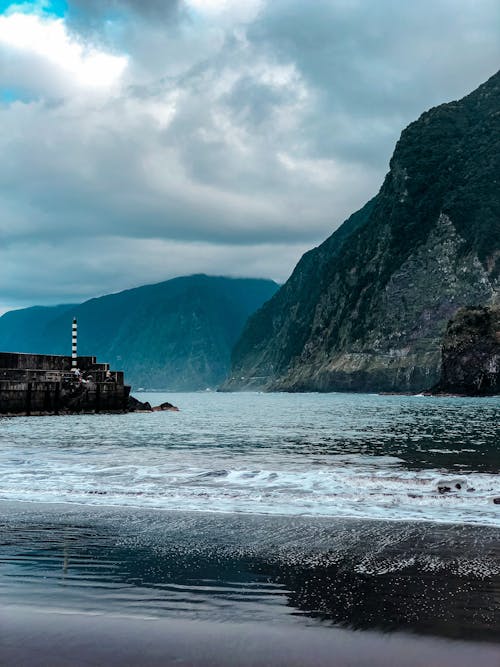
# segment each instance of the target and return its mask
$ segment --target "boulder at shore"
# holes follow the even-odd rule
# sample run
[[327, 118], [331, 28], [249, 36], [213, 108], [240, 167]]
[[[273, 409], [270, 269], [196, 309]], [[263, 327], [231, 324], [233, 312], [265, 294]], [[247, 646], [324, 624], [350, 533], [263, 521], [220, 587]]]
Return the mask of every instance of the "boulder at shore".
[[147, 412], [170, 411], [180, 411], [177, 407], [168, 402], [165, 402], [158, 406], [152, 407], [149, 402], [142, 402], [132, 396], [129, 396], [127, 412]]

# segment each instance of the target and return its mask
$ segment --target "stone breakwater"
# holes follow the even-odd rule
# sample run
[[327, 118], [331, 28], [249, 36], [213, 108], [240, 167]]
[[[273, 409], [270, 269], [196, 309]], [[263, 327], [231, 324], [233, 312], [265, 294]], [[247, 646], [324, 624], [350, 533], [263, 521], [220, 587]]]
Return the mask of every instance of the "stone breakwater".
[[108, 363], [97, 363], [96, 357], [77, 357], [78, 372], [73, 372], [71, 356], [6, 353], [0, 353], [0, 414], [5, 416], [113, 412], [124, 412], [129, 410], [129, 399], [130, 387], [124, 384], [124, 376], [122, 371], [111, 371]]

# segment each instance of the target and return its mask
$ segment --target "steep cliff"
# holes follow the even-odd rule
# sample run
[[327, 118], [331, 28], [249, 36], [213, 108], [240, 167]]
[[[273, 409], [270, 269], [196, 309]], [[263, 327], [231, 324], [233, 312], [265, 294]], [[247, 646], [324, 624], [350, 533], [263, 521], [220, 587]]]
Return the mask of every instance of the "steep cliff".
[[83, 355], [95, 355], [111, 363], [113, 367], [124, 370], [127, 382], [138, 388], [181, 390], [194, 390], [217, 386], [225, 377], [229, 368], [231, 350], [248, 317], [276, 292], [278, 285], [272, 281], [253, 279], [237, 279], [199, 275], [194, 275], [170, 280], [92, 299], [82, 304], [49, 308], [32, 308], [9, 312], [0, 318], [0, 351], [33, 352], [49, 354], [69, 354], [71, 347], [71, 324], [73, 316], [78, 317], [78, 352]]
[[447, 322], [460, 306], [491, 303], [497, 299], [500, 267], [500, 72], [461, 101], [441, 105], [427, 112], [402, 132], [390, 163], [390, 169], [377, 196], [345, 222], [326, 242], [303, 256], [287, 283], [250, 319], [233, 352], [231, 373], [225, 389], [259, 388], [290, 391], [313, 390], [417, 391], [432, 385], [439, 379], [441, 341]]
[[476, 396], [500, 394], [500, 307], [470, 307], [459, 310], [453, 319], [449, 322], [445, 333], [442, 350], [442, 367], [440, 380], [431, 393], [443, 393]]

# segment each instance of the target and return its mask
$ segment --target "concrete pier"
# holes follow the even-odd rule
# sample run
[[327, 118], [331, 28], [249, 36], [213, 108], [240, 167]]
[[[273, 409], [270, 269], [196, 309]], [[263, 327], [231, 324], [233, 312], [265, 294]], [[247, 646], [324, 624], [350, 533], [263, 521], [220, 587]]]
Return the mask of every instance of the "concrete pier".
[[110, 371], [109, 364], [97, 362], [95, 357], [77, 357], [76, 369], [70, 356], [5, 353], [0, 353], [0, 414], [5, 416], [111, 412], [127, 412], [130, 387], [124, 384], [123, 371]]

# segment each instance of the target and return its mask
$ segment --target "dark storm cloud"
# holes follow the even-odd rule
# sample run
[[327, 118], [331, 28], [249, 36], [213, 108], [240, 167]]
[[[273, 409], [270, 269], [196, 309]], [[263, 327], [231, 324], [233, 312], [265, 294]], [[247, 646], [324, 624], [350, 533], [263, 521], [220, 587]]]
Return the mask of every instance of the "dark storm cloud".
[[301, 253], [327, 236], [346, 217], [376, 192], [383, 178], [394, 145], [403, 127], [428, 107], [464, 95], [495, 71], [500, 61], [500, 5], [494, 0], [422, 0], [418, 3], [354, 0], [245, 0], [226, 0], [219, 12], [213, 0], [206, 12], [201, 1], [70, 0], [67, 20], [70, 61], [81, 43], [128, 60], [120, 80], [97, 89], [77, 73], [35, 51], [14, 49], [0, 42], [0, 86], [16, 85], [31, 95], [18, 102], [0, 105], [0, 242], [0, 304], [70, 300], [194, 271], [286, 278]]

